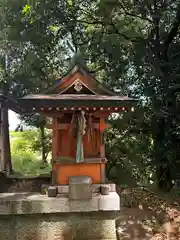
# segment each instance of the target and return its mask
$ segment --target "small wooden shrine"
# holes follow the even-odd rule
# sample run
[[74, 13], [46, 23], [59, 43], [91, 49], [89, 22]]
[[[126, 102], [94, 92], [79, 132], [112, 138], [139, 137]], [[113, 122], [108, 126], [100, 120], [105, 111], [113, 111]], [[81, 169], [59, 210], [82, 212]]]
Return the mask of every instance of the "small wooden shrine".
[[49, 117], [52, 117], [52, 170], [53, 184], [68, 185], [70, 176], [89, 176], [94, 184], [105, 183], [105, 165], [107, 161], [105, 153], [104, 138], [104, 130], [109, 127], [108, 122], [108, 118], [111, 113], [125, 111], [130, 111], [136, 101], [125, 96], [118, 96], [114, 93], [110, 91], [92, 77], [87, 68], [77, 63], [70, 71], [44, 94], [27, 95], [20, 100], [21, 106], [30, 112], [31, 111], [42, 113]]

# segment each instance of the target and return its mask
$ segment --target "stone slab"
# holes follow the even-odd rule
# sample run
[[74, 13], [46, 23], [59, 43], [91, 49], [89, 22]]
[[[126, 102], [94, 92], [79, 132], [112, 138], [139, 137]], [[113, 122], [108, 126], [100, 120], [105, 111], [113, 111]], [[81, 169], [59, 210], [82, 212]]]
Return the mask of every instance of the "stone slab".
[[[110, 190], [108, 191], [112, 192], [116, 192], [116, 185], [114, 184], [92, 184], [91, 189], [92, 187], [92, 192], [95, 193], [99, 193], [100, 191], [100, 186], [109, 186]], [[69, 191], [69, 185], [59, 185], [57, 186], [58, 192], [59, 194], [64, 193], [68, 193]]]
[[[99, 210], [104, 211], [113, 211], [111, 210], [118, 211], [120, 208], [120, 199], [118, 194], [116, 193], [111, 193], [108, 195], [101, 195], [101, 197], [99, 199]], [[119, 202], [118, 200], [119, 198]]]
[[68, 195], [64, 194], [59, 195], [55, 198], [51, 198], [46, 195], [37, 194], [29, 193], [0, 193], [0, 215], [32, 214], [45, 213], [63, 213], [82, 212], [86, 212], [111, 211], [115, 212], [120, 210], [120, 197], [116, 192], [112, 192], [108, 195], [101, 195], [93, 192], [92, 199], [86, 200], [69, 200]]

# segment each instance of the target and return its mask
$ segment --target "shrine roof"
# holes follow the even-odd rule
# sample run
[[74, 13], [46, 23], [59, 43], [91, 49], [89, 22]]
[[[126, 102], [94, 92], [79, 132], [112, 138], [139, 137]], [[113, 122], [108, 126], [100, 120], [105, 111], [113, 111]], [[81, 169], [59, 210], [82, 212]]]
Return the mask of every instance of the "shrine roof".
[[89, 92], [96, 94], [109, 95], [115, 95], [115, 93], [109, 89], [97, 80], [96, 79], [88, 70], [88, 68], [83, 66], [78, 63], [76, 63], [64, 76], [58, 79], [58, 81], [56, 80], [55, 84], [54, 84], [45, 91], [46, 94], [57, 94], [55, 93], [63, 94], [77, 82], [77, 81], [81, 83], [85, 88], [89, 90]]
[[45, 94], [30, 94], [26, 96], [21, 99], [35, 99], [39, 100], [43, 99], [54, 100], [74, 100], [72, 101], [81, 100], [89, 100], [94, 101], [98, 100], [105, 101], [103, 100], [118, 101], [116, 100], [122, 101], [126, 100], [131, 101], [137, 101], [134, 99], [130, 98], [126, 96], [117, 96], [99, 95], [81, 94], [61, 94], [63, 95], [57, 94], [49, 94], [51, 95]]
[[23, 113], [22, 112], [22, 110], [19, 104], [16, 100], [11, 98], [12, 97], [6, 96], [2, 93], [0, 93], [0, 101], [1, 107], [6, 107], [11, 110], [19, 114]]
[[137, 101], [137, 100], [130, 98], [126, 96], [117, 96], [97, 95], [81, 94], [77, 95], [69, 94], [62, 94], [64, 95], [56, 94], [47, 95], [37, 94], [31, 94], [20, 99], [20, 104], [31, 108], [36, 107], [81, 107], [86, 106], [90, 107], [97, 106], [104, 106], [111, 107], [115, 106], [120, 107], [130, 106], [134, 105]]
[[108, 89], [101, 83], [94, 78], [88, 69], [85, 65], [81, 65], [79, 62], [75, 62], [75, 63], [65, 76], [62, 77], [58, 82], [56, 81], [54, 85], [47, 89], [44, 93], [34, 94], [30, 94], [24, 97], [19, 100], [21, 107], [29, 110], [35, 108], [43, 108], [49, 107], [47, 108], [76, 107], [122, 107], [131, 106], [138, 102], [137, 100], [130, 98], [126, 96], [118, 95], [114, 92]]

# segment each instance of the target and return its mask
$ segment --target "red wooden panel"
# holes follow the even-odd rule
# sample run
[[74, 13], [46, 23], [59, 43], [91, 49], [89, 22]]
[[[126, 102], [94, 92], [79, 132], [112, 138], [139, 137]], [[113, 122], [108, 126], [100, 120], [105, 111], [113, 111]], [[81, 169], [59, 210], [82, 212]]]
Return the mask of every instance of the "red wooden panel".
[[[69, 177], [74, 176], [81, 176], [85, 175], [91, 177], [93, 185], [94, 184], [96, 184], [101, 183], [102, 179], [102, 169], [100, 168], [104, 168], [105, 165], [104, 163], [99, 163], [87, 164], [81, 163], [83, 164], [70, 164], [66, 165], [56, 164], [53, 166], [53, 170], [54, 168], [56, 172], [56, 180], [57, 184], [61, 184], [65, 185], [69, 184]], [[104, 166], [102, 166], [103, 164]]]

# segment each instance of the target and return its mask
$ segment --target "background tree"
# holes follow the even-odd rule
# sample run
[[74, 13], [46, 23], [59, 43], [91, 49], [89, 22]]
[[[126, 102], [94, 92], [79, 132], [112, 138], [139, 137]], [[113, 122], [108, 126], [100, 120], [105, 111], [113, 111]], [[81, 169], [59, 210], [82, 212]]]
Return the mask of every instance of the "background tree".
[[48, 119], [41, 115], [37, 114], [33, 114], [29, 116], [21, 116], [22, 123], [24, 123], [29, 126], [34, 127], [39, 129], [39, 133], [40, 137], [34, 142], [33, 147], [34, 151], [40, 151], [41, 148], [41, 155], [42, 161], [43, 163], [47, 163], [47, 158], [51, 150], [51, 131], [47, 129], [47, 126], [51, 123], [49, 123]]
[[[120, 54], [128, 62], [124, 61], [126, 70], [125, 74], [125, 79], [131, 80], [130, 87], [133, 85], [133, 94], [144, 98], [144, 102], [148, 106], [149, 122], [149, 127], [153, 140], [153, 163], [156, 168], [157, 179], [159, 187], [164, 190], [169, 190], [172, 186], [172, 174], [175, 165], [179, 163], [178, 145], [179, 139], [178, 126], [179, 120], [178, 99], [177, 94], [179, 90], [178, 79], [179, 81], [179, 64], [178, 62], [179, 52], [177, 52], [179, 41], [179, 17], [180, 5], [179, 1], [146, 1], [115, 1], [111, 2], [106, 0], [101, 0], [97, 9], [97, 14], [89, 15], [89, 23], [97, 26], [101, 25], [102, 39], [111, 39], [111, 44], [105, 44], [101, 41], [97, 48], [96, 55], [98, 50], [105, 53], [104, 59], [109, 58], [105, 62], [109, 67], [110, 72], [114, 71], [110, 65], [111, 61], [115, 67], [116, 65], [118, 70], [121, 69], [117, 66], [118, 60], [113, 63], [113, 56], [116, 56], [117, 51], [113, 54], [115, 47], [119, 46], [119, 52], [123, 50], [124, 55]], [[122, 79], [116, 71], [115, 76], [118, 81], [117, 86]], [[118, 37], [122, 39], [120, 44], [116, 40]], [[176, 53], [173, 52], [176, 48]], [[109, 45], [111, 46], [109, 51]]]
[[[179, 94], [179, 43], [180, 1], [164, 0], [154, 0], [150, 1], [142, 0], [135, 1], [125, 0], [121, 1], [117, 0], [69, 1], [31, 1], [10, 1], [5, 4], [5, 20], [8, 27], [7, 38], [13, 49], [12, 53], [11, 72], [12, 80], [10, 86], [9, 93], [17, 97], [30, 92], [38, 92], [45, 88], [65, 73], [68, 67], [68, 62], [74, 52], [80, 51], [84, 54], [88, 66], [97, 79], [119, 93], [140, 98], [140, 107], [144, 107], [140, 114], [133, 113], [136, 120], [132, 125], [126, 117], [113, 120], [113, 132], [109, 132], [107, 139], [107, 144], [109, 148], [109, 154], [112, 163], [116, 159], [122, 159], [121, 165], [123, 169], [132, 157], [132, 148], [134, 149], [133, 156], [138, 156], [138, 161], [133, 157], [131, 166], [138, 166], [136, 172], [144, 162], [145, 173], [156, 170], [156, 179], [160, 188], [168, 191], [172, 186], [172, 173], [175, 173], [174, 167], [179, 165]], [[111, 151], [118, 146], [121, 146], [114, 157]], [[126, 141], [126, 150], [121, 149]], [[109, 140], [114, 138], [113, 144]], [[138, 147], [143, 144], [143, 149]], [[137, 172], [136, 177], [140, 179]], [[127, 134], [131, 135], [128, 139]]]

